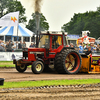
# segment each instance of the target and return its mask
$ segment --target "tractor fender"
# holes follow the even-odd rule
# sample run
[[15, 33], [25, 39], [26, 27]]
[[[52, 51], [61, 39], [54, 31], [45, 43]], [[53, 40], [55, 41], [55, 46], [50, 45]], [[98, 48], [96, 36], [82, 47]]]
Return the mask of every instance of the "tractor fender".
[[41, 61], [44, 65], [44, 61], [40, 58], [35, 59], [39, 61]]
[[75, 48], [73, 47], [63, 47], [61, 51], [60, 52], [64, 51], [64, 49], [67, 50], [65, 49], [70, 50], [75, 50]]

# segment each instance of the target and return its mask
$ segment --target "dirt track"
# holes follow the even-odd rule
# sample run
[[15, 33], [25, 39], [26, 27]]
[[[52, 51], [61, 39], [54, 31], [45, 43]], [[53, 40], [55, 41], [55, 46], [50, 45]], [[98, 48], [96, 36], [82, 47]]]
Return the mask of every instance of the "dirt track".
[[7, 68], [9, 69], [5, 68], [0, 68], [0, 78], [5, 78], [5, 81], [18, 81], [33, 80], [45, 80], [60, 79], [82, 79], [95, 78], [93, 79], [98, 78], [100, 78], [100, 74], [77, 74], [73, 75], [63, 74], [58, 74], [54, 72], [48, 73], [37, 74], [33, 74], [30, 68], [27, 69], [26, 72], [22, 73], [17, 72], [15, 68]]
[[[46, 88], [40, 88], [36, 89], [32, 88], [26, 89], [8, 90], [4, 90], [0, 89], [0, 100], [100, 100], [100, 85], [98, 86], [95, 85], [94, 87], [69, 87], [69, 88], [64, 87]], [[5, 68], [0, 68], [0, 78], [5, 78], [5, 81], [17, 81], [34, 80], [44, 80], [61, 79], [80, 79], [95, 78], [93, 79], [98, 78], [100, 78], [100, 74], [78, 74], [74, 75], [62, 74], [58, 74], [54, 72], [50, 73], [34, 74], [32, 72], [30, 68], [28, 68], [26, 72], [22, 73], [18, 73], [15, 68], [7, 68], [9, 69]]]
[[85, 88], [81, 87], [82, 88], [75, 87], [63, 88], [65, 87], [61, 88], [52, 88], [38, 89], [34, 89], [18, 90], [8, 90], [10, 91], [6, 90], [0, 91], [0, 100], [100, 100], [100, 86], [98, 87], [83, 87]]

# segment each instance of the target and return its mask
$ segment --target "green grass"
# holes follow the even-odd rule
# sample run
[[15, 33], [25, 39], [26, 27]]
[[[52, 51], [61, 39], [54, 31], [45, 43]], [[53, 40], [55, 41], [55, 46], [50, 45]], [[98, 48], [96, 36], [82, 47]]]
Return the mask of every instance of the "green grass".
[[15, 82], [4, 82], [4, 86], [0, 86], [0, 88], [18, 88], [23, 87], [21, 88], [29, 87], [33, 87], [44, 86], [49, 85], [47, 86], [56, 85], [70, 85], [83, 84], [93, 84], [100, 83], [100, 79], [88, 79], [74, 80], [76, 79], [72, 80], [66, 80], [68, 79], [64, 80], [50, 80], [36, 81], [29, 81]]
[[[15, 67], [15, 64], [13, 64], [13, 61], [0, 61], [0, 67]], [[32, 65], [28, 66], [28, 67], [32, 67], [30, 66]]]
[[13, 64], [13, 61], [0, 61], [0, 67], [15, 67], [15, 64]]

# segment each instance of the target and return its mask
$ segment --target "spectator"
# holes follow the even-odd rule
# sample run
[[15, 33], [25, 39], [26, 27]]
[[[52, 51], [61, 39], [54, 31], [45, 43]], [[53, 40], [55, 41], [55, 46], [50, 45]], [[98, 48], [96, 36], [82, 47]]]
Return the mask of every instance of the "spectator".
[[35, 42], [33, 42], [33, 48], [37, 47], [36, 46]]
[[90, 45], [91, 49], [92, 52], [93, 50], [93, 48], [94, 44], [92, 42]]
[[32, 45], [28, 46], [31, 48], [35, 48], [36, 46], [34, 41], [33, 43], [30, 44]]
[[8, 51], [8, 47], [9, 43], [7, 40], [6, 45], [6, 51]]
[[84, 47], [83, 49], [83, 44], [81, 43], [79, 47], [79, 53], [83, 53]]
[[24, 40], [22, 47], [22, 48], [26, 48], [26, 44]]
[[73, 43], [70, 43], [70, 47], [74, 47]]
[[77, 45], [76, 43], [75, 50], [78, 50], [79, 51], [78, 43]]
[[92, 54], [91, 47], [88, 47], [88, 49], [85, 54], [89, 56]]
[[10, 52], [12, 52], [12, 46], [14, 45], [13, 41], [12, 43], [10, 39], [7, 46], [7, 51]]
[[31, 45], [28, 47], [33, 48], [34, 47], [32, 42]]
[[16, 41], [12, 47], [14, 51], [17, 50], [18, 50], [18, 41]]
[[95, 46], [94, 44], [93, 51], [94, 52], [98, 51], [97, 50], [96, 44]]
[[97, 47], [96, 51], [99, 52], [100, 51], [100, 47], [98, 43], [97, 46]]
[[0, 39], [0, 51], [3, 51], [1, 52], [5, 51], [4, 47], [4, 44]]
[[88, 44], [86, 44], [86, 48], [85, 46], [84, 51], [87, 51], [88, 49]]
[[22, 44], [23, 46], [21, 39], [20, 42], [18, 45], [18, 49], [22, 49]]
[[16, 47], [15, 42], [13, 46], [12, 45], [12, 50], [15, 51], [16, 49]]
[[18, 50], [18, 41], [16, 41], [15, 46], [16, 46], [16, 50]]

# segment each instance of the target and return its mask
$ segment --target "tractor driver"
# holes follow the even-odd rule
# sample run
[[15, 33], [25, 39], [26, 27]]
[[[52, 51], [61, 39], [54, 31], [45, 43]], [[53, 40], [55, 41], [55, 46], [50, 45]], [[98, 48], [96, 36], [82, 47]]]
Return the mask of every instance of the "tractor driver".
[[58, 45], [56, 42], [58, 38], [58, 36], [53, 36], [52, 39], [52, 47], [53, 49], [57, 49]]

